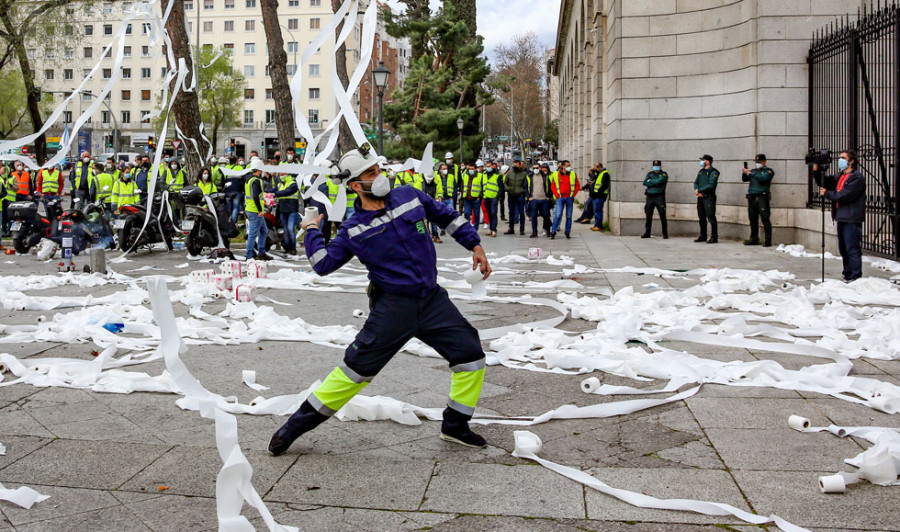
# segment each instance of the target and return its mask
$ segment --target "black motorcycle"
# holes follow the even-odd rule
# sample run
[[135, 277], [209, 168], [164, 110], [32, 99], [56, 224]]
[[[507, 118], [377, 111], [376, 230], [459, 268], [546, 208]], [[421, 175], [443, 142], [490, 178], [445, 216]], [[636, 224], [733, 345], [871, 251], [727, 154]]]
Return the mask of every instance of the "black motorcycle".
[[75, 255], [90, 247], [101, 247], [110, 249], [115, 247], [114, 235], [105, 206], [101, 203], [91, 203], [84, 205], [83, 210], [77, 208], [64, 211], [59, 218], [58, 224], [53, 239], [63, 248], [70, 247]]
[[[38, 213], [39, 205], [37, 201], [18, 201], [8, 204], [9, 214], [13, 236], [14, 247], [17, 253], [26, 254], [44, 238], [51, 239], [54, 235], [56, 224], [56, 217], [42, 216]], [[57, 196], [47, 200], [45, 209], [53, 215], [60, 210], [60, 200]]]
[[[118, 243], [121, 250], [127, 252], [141, 246], [147, 246], [155, 243], [164, 242], [169, 250], [173, 249], [172, 239], [177, 232], [172, 220], [168, 203], [168, 192], [154, 195], [150, 212], [148, 212], [145, 204], [124, 205], [119, 208], [120, 217], [113, 222], [113, 229], [118, 230]], [[144, 228], [144, 222], [149, 213], [150, 219]]]
[[[181, 198], [185, 204], [184, 217], [181, 228], [185, 236], [185, 247], [190, 255], [199, 256], [204, 248], [219, 248], [219, 241], [218, 234], [221, 234], [223, 247], [230, 248], [230, 239], [238, 236], [239, 232], [236, 226], [230, 219], [225, 199], [225, 194], [220, 192], [205, 196], [198, 186], [186, 186], [180, 192]], [[210, 210], [207, 196], [215, 211]]]

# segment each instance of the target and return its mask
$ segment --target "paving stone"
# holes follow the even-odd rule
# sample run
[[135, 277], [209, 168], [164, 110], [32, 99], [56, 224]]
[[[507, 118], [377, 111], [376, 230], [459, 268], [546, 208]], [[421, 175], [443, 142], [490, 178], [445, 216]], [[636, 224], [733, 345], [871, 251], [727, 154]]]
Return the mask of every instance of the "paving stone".
[[26, 412], [18, 407], [16, 410], [0, 412], [0, 433], [12, 435], [33, 436], [48, 438], [55, 437], [52, 433], [42, 426], [32, 417]]
[[[7, 503], [0, 503], [3, 512], [16, 527], [30, 523], [40, 523], [73, 516], [83, 515], [87, 512], [119, 507], [119, 501], [108, 492], [103, 490], [71, 488], [30, 483], [23, 483], [42, 494], [51, 496], [47, 500], [34, 505], [29, 510]], [[8, 482], [4, 479], [3, 483], [9, 488], [16, 488], [20, 486], [13, 482]], [[49, 527], [44, 530], [60, 530]]]
[[531, 465], [510, 466], [491, 464], [440, 464], [429, 486], [422, 509], [434, 511], [499, 515], [522, 515], [585, 518], [583, 492], [580, 486], [542, 467]]
[[[211, 448], [179, 447], [171, 449], [121, 486], [121, 490], [152, 492], [161, 486], [170, 487], [165, 491], [172, 494], [205, 497], [215, 497], [216, 478], [223, 465], [217, 451]], [[265, 493], [288, 468], [291, 462], [285, 460], [277, 460], [267, 453], [253, 452], [244, 452], [253, 469], [252, 483], [259, 493]], [[191, 468], [185, 468], [184, 463], [191, 463]]]
[[130, 532], [151, 532], [153, 531], [139, 520], [134, 514], [124, 507], [118, 506], [117, 507], [95, 510], [83, 513], [40, 522], [27, 524], [16, 528], [17, 530], [27, 532], [43, 532], [49, 530], [89, 530], [99, 532], [120, 532], [126, 530]]
[[735, 471], [735, 478], [750, 501], [759, 513], [774, 513], [796, 525], [806, 527], [823, 527], [841, 529], [900, 530], [900, 523], [897, 519], [897, 491], [889, 487], [876, 486], [865, 481], [849, 486], [845, 494], [822, 494], [818, 487], [818, 477], [844, 470], [849, 470], [850, 466], [845, 465], [836, 469], [828, 469], [818, 472], [756, 471]]
[[48, 485], [102, 489], [114, 489], [121, 485], [164, 453], [169, 447], [162, 445], [147, 445], [128, 443], [116, 443], [104, 444], [91, 441], [67, 440], [55, 440], [4, 469], [0, 474], [1, 480]]
[[29, 436], [20, 436], [0, 435], [0, 443], [5, 444], [7, 454], [0, 456], [0, 470], [14, 463], [18, 460], [52, 441], [50, 438], [45, 438]]
[[[592, 476], [614, 488], [632, 491], [664, 499], [688, 498], [730, 504], [745, 511], [749, 509], [732, 477], [725, 471], [690, 469], [679, 470], [673, 469], [595, 468], [588, 471]], [[613, 497], [588, 488], [586, 492], [588, 518], [627, 521], [680, 523], [741, 523], [736, 518], [698, 514], [689, 512], [648, 509], [630, 505]]]
[[707, 429], [716, 428], [733, 428], [770, 429], [787, 428], [789, 415], [797, 415], [808, 418], [814, 426], [828, 425], [827, 419], [805, 400], [800, 398], [788, 399], [756, 398], [749, 399], [729, 398], [703, 398], [693, 397], [686, 400], [688, 406], [701, 426]]
[[834, 398], [817, 398], [809, 400], [810, 404], [821, 411], [833, 424], [840, 426], [857, 426], [861, 423], [866, 426], [900, 428], [900, 416], [883, 413], [868, 406], [849, 402]]
[[[413, 460], [400, 457], [395, 453], [382, 450], [372, 450], [337, 456], [310, 454], [301, 455], [265, 497], [265, 501], [287, 502], [398, 510], [418, 510], [435, 466], [434, 460]], [[289, 461], [291, 457], [286, 456], [276, 460]]]
[[[301, 530], [315, 530], [321, 532], [343, 532], [349, 530], [356, 530], [364, 532], [430, 530], [434, 526], [453, 518], [453, 514], [418, 512], [388, 511], [352, 508], [320, 507], [306, 510], [288, 510], [274, 514], [276, 521], [284, 525], [297, 526]], [[254, 519], [253, 523], [258, 524], [257, 530], [265, 529], [261, 519]]]
[[489, 530], [493, 532], [518, 532], [522, 530], [527, 530], [531, 532], [581, 532], [587, 530], [610, 532], [714, 532], [723, 530], [715, 526], [678, 524], [670, 525], [654, 523], [619, 522], [613, 521], [564, 519], [530, 518], [499, 516], [462, 515], [453, 519], [445, 521], [430, 529], [435, 532], [466, 532], [474, 530]]
[[850, 439], [841, 439], [827, 433], [801, 433], [788, 428], [782, 429], [722, 429], [707, 429], [709, 439], [727, 466], [733, 470], [741, 469], [767, 471], [838, 471], [845, 467], [842, 460], [856, 455], [863, 450]]
[[218, 530], [218, 522], [215, 498], [199, 497], [194, 496], [190, 497], [167, 494], [140, 501], [129, 502], [123, 503], [140, 521], [155, 532], [172, 532], [210, 530]]

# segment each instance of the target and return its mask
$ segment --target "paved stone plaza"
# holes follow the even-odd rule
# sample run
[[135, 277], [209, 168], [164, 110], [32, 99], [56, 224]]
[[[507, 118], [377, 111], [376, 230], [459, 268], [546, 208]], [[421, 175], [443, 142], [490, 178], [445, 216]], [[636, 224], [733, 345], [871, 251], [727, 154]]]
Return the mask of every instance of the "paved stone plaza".
[[[499, 425], [476, 427], [490, 442], [485, 450], [471, 450], [440, 441], [437, 421], [410, 427], [389, 421], [345, 423], [334, 419], [297, 441], [285, 455], [275, 458], [265, 450], [269, 438], [285, 417], [238, 415], [239, 443], [253, 467], [252, 483], [279, 523], [305, 530], [478, 530], [615, 531], [759, 529], [736, 519], [634, 507], [563, 477], [531, 461], [512, 458], [514, 426]], [[845, 495], [824, 495], [818, 490], [817, 477], [855, 469], [842, 462], [870, 446], [865, 440], [795, 432], [786, 425], [789, 414], [805, 416], [815, 425], [900, 427], [899, 417], [820, 394], [771, 389], [705, 385], [696, 396], [676, 403], [607, 419], [557, 420], [527, 428], [543, 439], [542, 458], [579, 469], [614, 487], [664, 498], [686, 498], [720, 502], [762, 515], [775, 514], [796, 525], [818, 530], [900, 530], [897, 489], [863, 482], [849, 486]], [[52, 497], [27, 510], [0, 501], [0, 531], [217, 531], [216, 477], [223, 464], [217, 453], [214, 422], [175, 406], [176, 395], [159, 393], [114, 394], [18, 384], [0, 388], [0, 441], [8, 450], [0, 459], [0, 480], [8, 489], [26, 485]], [[524, 255], [532, 245], [590, 268], [651, 267], [675, 270], [716, 267], [791, 271], [797, 285], [808, 285], [819, 277], [820, 261], [729, 241], [715, 246], [693, 243], [688, 237], [644, 239], [593, 233], [577, 225], [572, 239], [485, 238], [484, 247], [495, 256]], [[342, 351], [309, 343], [264, 341], [257, 344], [191, 346], [181, 357], [195, 377], [212, 392], [247, 403], [255, 397], [298, 393], [326, 375], [341, 359]], [[493, 366], [488, 368], [479, 412], [507, 416], [534, 416], [567, 404], [581, 406], [636, 398], [587, 395], [579, 387], [585, 376], [543, 373]], [[451, 376], [443, 360], [400, 353], [363, 393], [386, 396], [424, 407], [443, 407]], [[364, 293], [264, 289], [260, 293], [291, 306], [275, 306], [277, 313], [318, 325], [363, 325], [352, 311], [367, 308]], [[456, 301], [465, 315], [480, 329], [537, 321], [559, 315], [550, 308], [498, 303]], [[645, 292], [647, 283], [682, 289], [697, 282], [628, 273], [575, 273], [581, 294], [604, 298], [628, 285]], [[183, 252], [139, 252], [111, 269], [129, 275], [182, 275], [208, 265], [187, 261]], [[809, 357], [668, 341], [666, 346], [718, 361], [772, 359], [793, 370], [812, 364]], [[91, 360], [94, 345], [38, 342], [0, 345], [0, 351], [25, 358], [61, 357]], [[552, 281], [562, 278], [562, 267], [516, 265], [524, 273], [497, 276], [510, 296], [530, 293], [510, 281]], [[900, 361], [854, 359], [853, 374], [900, 385]], [[0, 258], [0, 275], [52, 274], [56, 265], [39, 263], [32, 255]], [[46, 296], [103, 296], [122, 289], [121, 284], [88, 288], [67, 285], [31, 293]], [[38, 317], [73, 311], [2, 310], [1, 324], [35, 324]], [[594, 372], [606, 384], [659, 388], [663, 381], [644, 382]], [[557, 328], [574, 332], [597, 329], [597, 323], [568, 318]], [[468, 254], [448, 239], [437, 250], [440, 258], [461, 258]], [[258, 382], [271, 388], [258, 393], [241, 382], [241, 371], [255, 369]], [[158, 376], [165, 369], [162, 359], [130, 369]], [[257, 513], [245, 505], [245, 514], [259, 530], [267, 529]], [[840, 278], [840, 261], [828, 260], [828, 277]], [[225, 300], [203, 305], [209, 315], [224, 310]], [[892, 275], [865, 265], [865, 275], [886, 278]], [[188, 307], [175, 303], [176, 316], [188, 316]], [[533, 295], [557, 299], [545, 289]], [[293, 267], [309, 270], [305, 258]], [[131, 272], [149, 265], [158, 269]]]

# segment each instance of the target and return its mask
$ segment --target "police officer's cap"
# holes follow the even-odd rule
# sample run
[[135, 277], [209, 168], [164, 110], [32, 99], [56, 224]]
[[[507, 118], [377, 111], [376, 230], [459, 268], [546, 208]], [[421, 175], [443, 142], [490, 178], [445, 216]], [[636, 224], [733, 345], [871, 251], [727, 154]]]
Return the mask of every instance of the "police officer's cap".
[[349, 172], [349, 179], [354, 179], [359, 177], [362, 173], [376, 165], [385, 163], [387, 159], [376, 154], [367, 143], [359, 149], [352, 150], [344, 154], [339, 161], [337, 165], [342, 172]]
[[757, 162], [763, 162], [767, 161], [766, 155], [764, 154], [757, 154], [755, 160]]
[[655, 160], [652, 162], [652, 166], [661, 166], [661, 161], [657, 160]]
[[706, 154], [701, 157], [700, 156], [700, 160], [705, 160], [712, 164], [714, 160], [712, 156], [707, 154]]

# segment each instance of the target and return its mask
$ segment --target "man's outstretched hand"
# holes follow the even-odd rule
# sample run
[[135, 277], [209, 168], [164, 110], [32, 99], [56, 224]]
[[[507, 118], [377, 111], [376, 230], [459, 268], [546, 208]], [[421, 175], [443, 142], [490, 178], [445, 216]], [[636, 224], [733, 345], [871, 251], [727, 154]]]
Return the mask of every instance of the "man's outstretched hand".
[[486, 280], [490, 275], [492, 271], [483, 248], [479, 245], [473, 249], [473, 269], [479, 269], [483, 274], [483, 280]]

